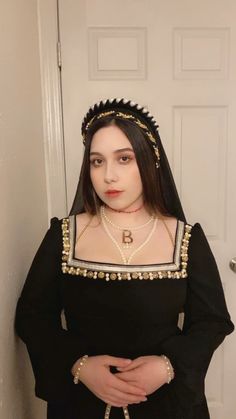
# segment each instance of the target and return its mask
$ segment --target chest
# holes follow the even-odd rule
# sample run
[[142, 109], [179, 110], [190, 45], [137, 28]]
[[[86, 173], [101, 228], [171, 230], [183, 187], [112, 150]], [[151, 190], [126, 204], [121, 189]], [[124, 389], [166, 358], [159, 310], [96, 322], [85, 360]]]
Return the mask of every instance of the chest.
[[[173, 259], [174, 248], [170, 240], [160, 239], [160, 232], [158, 228], [150, 239], [151, 229], [146, 232], [138, 231], [129, 231], [127, 230], [114, 232], [110, 238], [101, 227], [101, 229], [97, 229], [96, 234], [91, 231], [80, 241], [76, 242], [74, 255], [76, 259], [88, 260], [93, 261], [102, 262], [106, 261], [118, 264], [123, 263], [124, 259], [129, 260], [134, 264], [152, 264], [164, 262], [171, 262]], [[132, 242], [126, 245], [124, 241], [128, 238]]]

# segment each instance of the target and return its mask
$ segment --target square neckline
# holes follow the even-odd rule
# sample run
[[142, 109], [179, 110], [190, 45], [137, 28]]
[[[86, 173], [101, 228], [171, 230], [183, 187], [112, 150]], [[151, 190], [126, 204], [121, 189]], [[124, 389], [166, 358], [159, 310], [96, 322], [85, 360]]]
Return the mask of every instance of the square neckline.
[[117, 263], [109, 262], [97, 262], [95, 261], [82, 259], [75, 257], [75, 249], [77, 226], [77, 222], [76, 215], [71, 215], [73, 216], [69, 216], [69, 234], [70, 248], [68, 260], [68, 266], [78, 267], [91, 270], [99, 270], [107, 272], [115, 272], [118, 270], [121, 272], [136, 272], [137, 270], [143, 272], [152, 271], [160, 271], [165, 270], [172, 271], [180, 269], [181, 259], [181, 246], [183, 238], [184, 232], [184, 222], [180, 220], [177, 220], [174, 242], [173, 260], [170, 262], [166, 262], [150, 264], [134, 264], [126, 265]]

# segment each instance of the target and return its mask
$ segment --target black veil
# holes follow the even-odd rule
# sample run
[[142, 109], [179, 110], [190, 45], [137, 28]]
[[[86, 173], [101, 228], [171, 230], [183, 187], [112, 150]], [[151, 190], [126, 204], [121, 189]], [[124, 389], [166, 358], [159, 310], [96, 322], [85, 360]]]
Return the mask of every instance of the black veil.
[[[164, 148], [159, 135], [157, 123], [151, 114], [144, 108], [129, 100], [121, 99], [110, 99], [112, 100], [101, 101], [90, 108], [82, 123], [82, 133], [84, 141], [85, 142], [86, 133], [88, 128], [96, 118], [112, 112], [131, 115], [146, 126], [154, 139], [159, 151], [160, 161], [160, 165], [158, 169], [162, 194], [166, 209], [170, 214], [183, 221], [186, 222], [185, 216], [170, 167]], [[85, 211], [84, 206], [82, 186], [80, 178], [70, 213], [71, 216]]]

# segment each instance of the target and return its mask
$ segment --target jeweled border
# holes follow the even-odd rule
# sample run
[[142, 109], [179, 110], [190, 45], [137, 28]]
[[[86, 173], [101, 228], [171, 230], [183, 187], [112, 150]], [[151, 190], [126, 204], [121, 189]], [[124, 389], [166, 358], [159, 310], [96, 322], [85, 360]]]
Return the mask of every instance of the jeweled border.
[[[177, 234], [178, 234], [177, 239], [176, 246], [181, 245], [180, 250], [180, 264], [165, 264], [157, 265], [139, 266], [112, 265], [106, 264], [106, 268], [101, 264], [97, 263], [81, 261], [77, 259], [73, 259], [74, 239], [74, 217], [71, 217], [62, 219], [62, 236], [63, 240], [62, 263], [62, 273], [69, 274], [95, 279], [116, 280], [129, 280], [136, 279], [140, 280], [169, 279], [173, 278], [178, 279], [187, 278], [188, 249], [192, 226], [179, 222]], [[178, 258], [178, 251], [174, 258]], [[170, 270], [174, 267], [177, 270]], [[181, 231], [182, 233], [182, 240], [181, 237]], [[166, 269], [167, 266], [170, 269]]]

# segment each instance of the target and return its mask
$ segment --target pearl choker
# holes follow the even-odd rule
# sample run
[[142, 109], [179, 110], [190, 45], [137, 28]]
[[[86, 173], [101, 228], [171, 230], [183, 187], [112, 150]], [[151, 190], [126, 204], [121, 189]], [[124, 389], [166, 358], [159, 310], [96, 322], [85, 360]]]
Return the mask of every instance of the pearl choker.
[[147, 222], [144, 223], [138, 226], [126, 227], [121, 226], [117, 225], [111, 221], [109, 217], [106, 215], [105, 211], [105, 207], [103, 206], [101, 206], [101, 212], [106, 221], [115, 228], [119, 230], [138, 230], [145, 227], [154, 220], [154, 216], [152, 215]]

